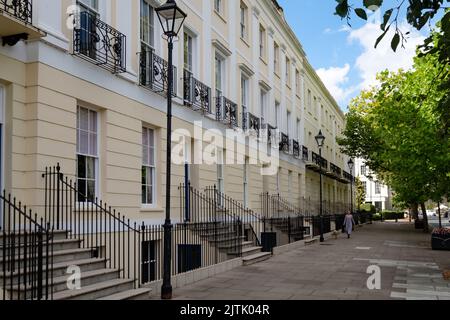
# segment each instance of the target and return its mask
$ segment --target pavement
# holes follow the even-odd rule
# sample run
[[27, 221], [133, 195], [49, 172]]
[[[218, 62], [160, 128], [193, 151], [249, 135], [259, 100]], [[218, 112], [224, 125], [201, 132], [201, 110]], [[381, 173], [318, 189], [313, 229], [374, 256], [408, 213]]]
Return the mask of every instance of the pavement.
[[[246, 267], [239, 267], [230, 271], [174, 291], [174, 299], [179, 300], [450, 300], [450, 281], [444, 280], [443, 272], [450, 269], [450, 251], [431, 251], [431, 237], [416, 229], [405, 220], [398, 223], [391, 222], [377, 223], [357, 228], [351, 239], [342, 234], [336, 239], [328, 239], [325, 243], [306, 246], [299, 246], [286, 253], [272, 257], [270, 260]], [[380, 282], [381, 287], [370, 290], [367, 284], [373, 270], [381, 272]], [[376, 273], [369, 282], [376, 287]]]

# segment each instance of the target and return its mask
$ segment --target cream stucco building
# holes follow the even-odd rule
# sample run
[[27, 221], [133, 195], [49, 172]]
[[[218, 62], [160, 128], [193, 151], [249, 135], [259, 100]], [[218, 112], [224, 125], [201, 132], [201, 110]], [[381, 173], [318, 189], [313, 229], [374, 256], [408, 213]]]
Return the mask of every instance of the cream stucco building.
[[[155, 0], [34, 0], [28, 9], [30, 20], [24, 21], [10, 0], [0, 0], [0, 35], [5, 43], [0, 48], [1, 183], [3, 188], [31, 207], [39, 211], [44, 201], [42, 171], [60, 162], [63, 171], [74, 179], [87, 198], [100, 198], [130, 218], [161, 222], [164, 214], [165, 184], [166, 125], [167, 49], [154, 9], [164, 2]], [[201, 141], [194, 139], [195, 123], [201, 122], [202, 130], [213, 129], [217, 131], [278, 128], [281, 148], [278, 162], [279, 172], [273, 175], [261, 175], [262, 163], [254, 163], [250, 157], [251, 147], [243, 150], [244, 163], [226, 164], [193, 164], [189, 166], [190, 184], [199, 189], [215, 185], [225, 193], [256, 211], [261, 209], [261, 193], [278, 194], [301, 208], [313, 208], [319, 198], [319, 167], [325, 173], [323, 192], [328, 211], [332, 211], [333, 204], [349, 204], [351, 174], [346, 172], [347, 157], [340, 153], [336, 140], [345, 126], [344, 114], [310, 65], [302, 46], [285, 20], [282, 9], [274, 0], [178, 0], [178, 4], [189, 14], [174, 49], [175, 78], [174, 129], [185, 129], [192, 137], [185, 142], [193, 150]], [[181, 164], [174, 164], [172, 182], [173, 212], [178, 212], [179, 204], [178, 186], [184, 182], [185, 167]], [[320, 160], [314, 137], [321, 129], [327, 140]], [[226, 159], [235, 153], [225, 146], [216, 153]], [[246, 140], [246, 146], [256, 137], [251, 135]], [[195, 152], [189, 152], [191, 163]]]

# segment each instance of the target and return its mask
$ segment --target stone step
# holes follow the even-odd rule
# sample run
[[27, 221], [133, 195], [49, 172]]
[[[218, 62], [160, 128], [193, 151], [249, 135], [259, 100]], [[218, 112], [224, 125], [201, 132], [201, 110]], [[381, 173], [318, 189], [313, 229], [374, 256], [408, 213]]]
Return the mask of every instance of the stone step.
[[227, 254], [236, 256], [240, 255], [243, 257], [245, 257], [253, 255], [261, 252], [262, 248], [263, 247], [245, 247], [247, 248], [242, 248], [241, 252], [232, 252]]
[[[83, 260], [93, 258], [93, 253], [92, 249], [84, 249], [76, 248], [78, 249], [61, 250], [53, 252], [53, 257], [51, 252], [49, 250], [48, 255], [50, 259], [49, 263], [55, 264], [69, 261], [78, 260]], [[7, 257], [5, 261], [6, 265], [10, 267], [14, 264], [14, 268], [24, 268], [25, 264], [28, 266], [33, 263], [37, 263], [38, 258], [36, 251], [33, 256], [21, 254], [14, 257]], [[47, 264], [47, 251], [43, 250], [43, 264]], [[2, 266], [4, 262], [2, 257], [0, 257], [0, 266]]]
[[117, 301], [124, 300], [148, 300], [152, 291], [151, 289], [147, 288], [142, 288], [138, 289], [135, 289], [117, 293], [109, 296], [103, 297], [97, 300]]
[[[80, 267], [82, 273], [86, 272], [105, 268], [107, 260], [95, 258], [90, 258], [92, 259], [87, 259], [70, 261], [55, 263], [52, 268], [49, 269], [49, 275], [53, 270], [53, 278], [62, 276], [66, 275], [69, 267], [74, 265]], [[17, 269], [13, 272], [6, 271], [6, 273], [0, 272], [0, 283], [3, 283], [3, 278], [6, 277], [6, 284], [9, 285], [12, 283], [13, 285], [23, 281], [25, 274], [24, 269]], [[45, 264], [43, 267], [44, 278], [45, 278], [47, 267]], [[32, 271], [28, 270], [27, 271], [28, 280]]]
[[270, 259], [272, 255], [271, 253], [270, 253], [263, 252], [248, 256], [243, 258], [243, 264], [244, 266], [248, 266], [254, 264]]
[[[233, 244], [230, 244], [226, 245], [219, 245], [218, 248], [222, 250], [234, 250], [236, 247], [237, 246]], [[243, 241], [241, 244], [241, 248], [247, 248], [253, 246], [253, 242], [251, 241]]]
[[239, 237], [235, 236], [237, 237], [222, 238], [210, 240], [208, 241], [212, 243], [212, 244], [216, 244], [223, 245], [228, 244], [233, 245], [237, 245], [243, 242], [245, 238], [246, 237]]
[[[0, 244], [4, 245], [3, 244], [4, 238], [6, 238], [6, 241], [10, 240], [14, 240], [16, 244], [17, 243], [24, 243], [26, 238], [28, 239], [35, 234], [35, 231], [31, 232], [27, 230], [17, 230], [13, 232], [5, 231], [0, 232]], [[65, 230], [55, 230], [50, 233], [53, 235], [53, 240], [58, 240], [67, 239], [69, 231]], [[43, 241], [45, 241], [46, 235], [44, 232], [43, 237]]]
[[[74, 239], [61, 239], [52, 241], [51, 246], [54, 252], [61, 250], [66, 250], [79, 248], [82, 240]], [[16, 242], [13, 247], [15, 254], [23, 254], [26, 248], [27, 252], [30, 252], [30, 248], [35, 246], [31, 243], [26, 244], [26, 247], [24, 243], [17, 244]], [[0, 258], [3, 254], [3, 243], [0, 242]], [[12, 248], [7, 245], [6, 248], [6, 255], [8, 255]], [[45, 250], [48, 245], [45, 241], [43, 245]]]
[[[80, 281], [81, 283], [81, 288], [102, 282], [117, 279], [119, 278], [119, 269], [99, 269], [91, 271], [82, 272]], [[32, 296], [32, 289], [28, 286], [22, 285], [13, 285], [12, 290], [8, 287], [8, 296], [12, 295], [14, 300], [19, 300], [19, 293], [20, 295], [20, 299], [24, 300], [26, 293], [26, 299], [30, 299]], [[68, 286], [67, 281], [71, 275], [66, 275], [54, 278], [53, 283], [49, 286], [53, 288], [53, 293], [55, 293], [63, 291], [68, 290]]]
[[54, 300], [94, 300], [98, 299], [133, 289], [135, 281], [130, 279], [113, 279], [84, 287], [79, 290], [68, 290], [59, 292], [54, 294], [53, 297]]

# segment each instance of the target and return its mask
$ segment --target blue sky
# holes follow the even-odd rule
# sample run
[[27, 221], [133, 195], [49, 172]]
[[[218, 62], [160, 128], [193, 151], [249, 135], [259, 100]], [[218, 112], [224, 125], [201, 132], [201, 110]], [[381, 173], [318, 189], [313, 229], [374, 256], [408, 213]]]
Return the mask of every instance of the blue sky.
[[[390, 37], [387, 36], [375, 51], [374, 47], [375, 39], [382, 33], [377, 22], [380, 18], [380, 13], [370, 14], [368, 23], [355, 16], [351, 22], [352, 28], [348, 27], [345, 21], [334, 15], [336, 3], [334, 0], [320, 0], [320, 6], [317, 0], [277, 0], [284, 9], [286, 19], [300, 40], [307, 55], [309, 61], [316, 70], [342, 109], [346, 111], [349, 101], [363, 89], [376, 84], [375, 77], [376, 73], [385, 69], [394, 70], [401, 68], [407, 69], [411, 67], [416, 46], [422, 43], [424, 38], [429, 34], [429, 29], [419, 32], [410, 29], [409, 25], [403, 20], [402, 30], [411, 32], [410, 38], [403, 49], [399, 49], [395, 54], [390, 48]], [[383, 8], [392, 8], [398, 0], [386, 0]], [[362, 0], [354, 0], [353, 4], [362, 3]]]

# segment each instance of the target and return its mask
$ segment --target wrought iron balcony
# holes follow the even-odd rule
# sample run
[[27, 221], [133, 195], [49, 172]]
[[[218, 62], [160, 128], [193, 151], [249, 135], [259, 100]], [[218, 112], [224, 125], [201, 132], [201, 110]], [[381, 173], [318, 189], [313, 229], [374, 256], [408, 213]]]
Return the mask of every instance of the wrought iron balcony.
[[100, 20], [97, 16], [87, 12], [82, 12], [75, 16], [74, 39], [74, 55], [86, 60], [96, 65], [114, 73], [126, 72], [126, 36], [104, 22]]
[[276, 142], [277, 134], [277, 128], [274, 127], [269, 124], [267, 126], [267, 134], [268, 144], [272, 145], [276, 145], [277, 141]]
[[261, 119], [260, 118], [255, 116], [249, 112], [244, 111], [243, 114], [243, 127], [244, 131], [248, 131], [253, 134], [258, 136], [259, 137], [262, 125], [261, 123]]
[[347, 182], [354, 183], [355, 181], [354, 177], [349, 173], [345, 171], [343, 173], [343, 177]]
[[194, 111], [198, 111], [204, 114], [211, 114], [211, 89], [206, 85], [195, 78], [190, 71], [184, 69], [184, 105], [191, 107]]
[[0, 0], [0, 36], [2, 39], [2, 44], [12, 46], [16, 45], [21, 40], [34, 40], [45, 36], [46, 33], [32, 26], [32, 0]]
[[292, 142], [293, 152], [293, 156], [296, 158], [300, 158], [300, 145], [298, 141], [297, 140], [293, 140]]
[[[162, 58], [155, 54], [153, 50], [147, 50], [143, 48], [140, 54], [140, 85], [156, 93], [166, 96], [168, 89], [168, 79], [169, 69], [168, 62]], [[175, 66], [173, 68], [173, 76], [172, 95], [175, 96], [177, 95], [177, 70]]]
[[290, 141], [289, 136], [283, 133], [281, 133], [280, 138], [280, 150], [286, 153], [290, 153]]
[[314, 165], [316, 165], [320, 168], [322, 164], [320, 155], [316, 154], [318, 153], [312, 152], [312, 161]]
[[32, 0], [0, 0], [0, 11], [4, 12], [9, 15], [17, 19], [18, 19], [27, 24], [32, 24]]
[[342, 175], [342, 170], [337, 166], [332, 163], [330, 163], [330, 167], [331, 173], [335, 175], [336, 177], [340, 178]]
[[216, 98], [216, 120], [221, 122], [231, 127], [231, 128], [235, 128], [239, 126], [238, 123], [238, 106], [234, 103], [225, 97], [221, 96]]
[[308, 161], [309, 159], [309, 151], [307, 147], [303, 146], [302, 149], [302, 158], [304, 161]]

